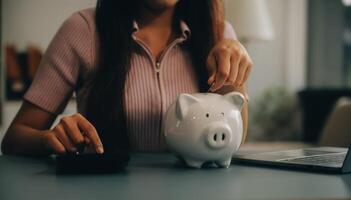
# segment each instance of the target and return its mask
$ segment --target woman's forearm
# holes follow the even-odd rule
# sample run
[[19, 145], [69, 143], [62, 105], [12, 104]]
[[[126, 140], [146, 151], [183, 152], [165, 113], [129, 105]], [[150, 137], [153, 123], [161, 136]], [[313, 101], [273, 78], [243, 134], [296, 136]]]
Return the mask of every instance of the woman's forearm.
[[55, 115], [43, 110], [30, 102], [24, 101], [21, 107], [13, 121], [7, 131], [2, 142], [1, 149], [4, 154], [19, 155], [47, 155], [50, 153], [48, 149], [44, 144], [45, 137], [50, 134], [46, 134], [49, 130], [52, 124], [56, 117]]
[[2, 142], [1, 147], [3, 154], [18, 155], [31, 155], [35, 156], [42, 155], [49, 155], [50, 152], [48, 150], [45, 146], [43, 141], [45, 136], [45, 131], [37, 130], [25, 125], [19, 124], [13, 124], [8, 130]]

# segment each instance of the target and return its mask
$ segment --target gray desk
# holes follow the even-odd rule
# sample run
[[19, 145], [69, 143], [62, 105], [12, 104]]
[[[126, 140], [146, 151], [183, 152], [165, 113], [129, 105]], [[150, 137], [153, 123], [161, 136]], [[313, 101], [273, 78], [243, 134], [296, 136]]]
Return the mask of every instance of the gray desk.
[[172, 155], [160, 155], [141, 154], [133, 155], [129, 166], [125, 172], [107, 175], [85, 175], [61, 176], [55, 175], [53, 162], [49, 159], [39, 159], [0, 156], [0, 200], [24, 200], [58, 199], [62, 200], [117, 199], [139, 200], [150, 199], [154, 200], [161, 199], [238, 199], [280, 199], [337, 198], [351, 198], [351, 174], [345, 175], [330, 175], [263, 168], [232, 165], [229, 169], [208, 169], [198, 170], [183, 168], [174, 164], [176, 160]]

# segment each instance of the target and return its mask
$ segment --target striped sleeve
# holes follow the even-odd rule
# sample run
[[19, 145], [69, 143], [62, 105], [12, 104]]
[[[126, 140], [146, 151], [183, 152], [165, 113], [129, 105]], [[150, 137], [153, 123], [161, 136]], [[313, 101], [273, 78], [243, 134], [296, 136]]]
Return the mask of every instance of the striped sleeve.
[[62, 25], [47, 48], [32, 84], [24, 96], [25, 100], [53, 114], [60, 114], [63, 110], [75, 90], [80, 70], [80, 67], [89, 64], [89, 58], [91, 58], [91, 35], [87, 21], [84, 18], [79, 12], [77, 12], [67, 19]]

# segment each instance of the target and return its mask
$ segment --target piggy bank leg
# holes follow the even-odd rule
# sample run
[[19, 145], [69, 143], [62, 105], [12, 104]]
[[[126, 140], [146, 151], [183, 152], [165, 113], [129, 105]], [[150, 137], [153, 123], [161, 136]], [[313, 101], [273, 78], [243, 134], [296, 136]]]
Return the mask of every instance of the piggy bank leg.
[[219, 167], [228, 168], [230, 166], [231, 162], [231, 158], [232, 160], [231, 156], [229, 159], [222, 161], [217, 161], [216, 163]]
[[189, 158], [184, 158], [185, 163], [189, 166], [195, 168], [201, 168], [202, 164], [204, 163], [203, 161], [199, 161]]

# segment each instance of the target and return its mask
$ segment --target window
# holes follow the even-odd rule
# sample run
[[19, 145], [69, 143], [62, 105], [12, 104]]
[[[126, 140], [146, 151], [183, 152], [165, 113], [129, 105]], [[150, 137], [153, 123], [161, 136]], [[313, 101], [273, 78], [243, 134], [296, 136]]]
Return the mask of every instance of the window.
[[348, 0], [346, 5], [348, 5], [345, 9], [345, 21], [344, 38], [344, 60], [345, 66], [344, 64], [345, 69], [345, 73], [347, 76], [347, 81], [346, 79], [347, 85], [347, 86], [351, 86], [351, 1], [349, 0]]
[[309, 0], [309, 17], [308, 26], [309, 34], [308, 65], [307, 82], [309, 87], [326, 88], [351, 88], [351, 6], [351, 0], [342, 0], [338, 1], [334, 0]]

